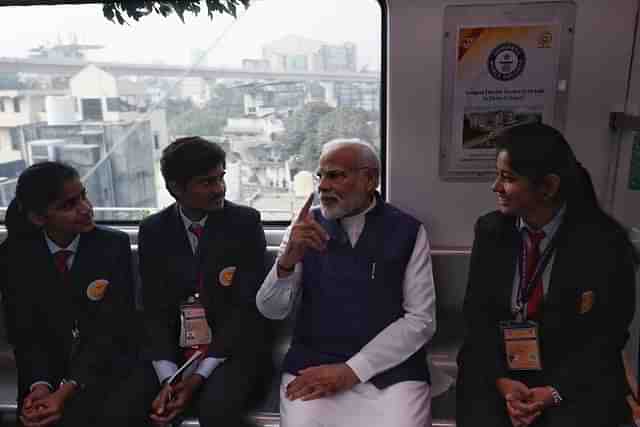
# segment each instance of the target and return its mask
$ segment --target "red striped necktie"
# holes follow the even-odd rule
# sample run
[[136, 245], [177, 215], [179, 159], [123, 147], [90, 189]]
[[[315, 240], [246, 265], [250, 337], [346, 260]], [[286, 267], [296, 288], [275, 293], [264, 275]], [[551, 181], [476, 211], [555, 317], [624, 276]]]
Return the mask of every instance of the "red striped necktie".
[[204, 233], [204, 227], [201, 225], [197, 223], [192, 223], [189, 227], [189, 231], [194, 235], [195, 235], [199, 242], [200, 239]]
[[57, 269], [65, 278], [69, 270], [67, 262], [69, 258], [73, 255], [73, 252], [69, 250], [59, 250], [54, 253], [54, 261]]
[[[189, 231], [197, 238], [198, 242], [196, 248], [199, 246], [201, 238], [204, 233], [204, 227], [197, 223], [192, 223], [189, 227]], [[198, 287], [197, 291], [200, 293], [204, 284], [204, 277], [203, 272], [201, 266], [199, 266], [198, 279]]]
[[[527, 243], [526, 274], [526, 283], [529, 283], [532, 279], [541, 256], [540, 251], [540, 243], [546, 236], [543, 230], [533, 231], [526, 228], [529, 238]], [[541, 309], [544, 293], [542, 274], [539, 274], [535, 282], [527, 304], [527, 319], [536, 319], [541, 313]]]

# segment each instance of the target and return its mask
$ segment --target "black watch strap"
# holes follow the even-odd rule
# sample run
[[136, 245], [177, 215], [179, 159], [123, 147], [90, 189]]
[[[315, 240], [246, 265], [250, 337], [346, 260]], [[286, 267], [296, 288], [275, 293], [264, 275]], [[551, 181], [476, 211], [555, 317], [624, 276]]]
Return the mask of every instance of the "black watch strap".
[[280, 269], [286, 272], [293, 272], [295, 269], [295, 263], [293, 266], [289, 267], [284, 267], [278, 260], [277, 267]]

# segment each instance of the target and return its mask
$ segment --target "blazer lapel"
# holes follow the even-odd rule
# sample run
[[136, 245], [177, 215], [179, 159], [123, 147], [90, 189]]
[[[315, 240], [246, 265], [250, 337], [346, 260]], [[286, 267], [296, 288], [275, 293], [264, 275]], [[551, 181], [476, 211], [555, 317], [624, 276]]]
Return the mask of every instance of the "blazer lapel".
[[498, 242], [495, 273], [499, 291], [498, 300], [501, 307], [511, 314], [513, 288], [517, 261], [521, 247], [522, 238], [516, 226], [515, 217], [505, 217], [499, 230], [500, 234]]
[[[205, 259], [210, 259], [215, 258], [217, 253], [223, 249], [219, 243], [227, 241], [224, 237], [228, 223], [229, 218], [229, 203], [225, 199], [224, 206], [221, 210], [210, 212], [207, 219], [203, 236], [198, 248], [198, 261], [203, 264]], [[230, 240], [232, 240], [232, 235]]]
[[73, 295], [73, 301], [81, 301], [85, 298], [88, 298], [86, 292], [90, 282], [96, 279], [95, 272], [97, 268], [96, 263], [99, 263], [101, 258], [101, 250], [100, 246], [95, 244], [95, 239], [96, 231], [95, 230], [81, 234], [78, 246], [76, 250], [71, 268], [69, 272], [69, 279], [66, 284], [69, 288], [71, 295]]
[[[34, 250], [32, 254], [34, 260], [45, 260], [42, 273], [46, 277], [51, 278], [55, 278], [55, 282], [61, 282], [62, 277], [57, 268], [53, 256], [50, 251], [43, 236], [34, 242]], [[37, 275], [38, 273], [36, 270], [35, 272]]]
[[52, 254], [49, 249], [43, 236], [35, 241], [34, 250], [32, 253], [35, 260], [41, 259], [46, 260], [42, 266], [39, 265], [33, 268], [37, 270], [42, 267], [41, 271], [35, 271], [35, 277], [39, 278], [34, 284], [36, 292], [40, 292], [42, 296], [38, 298], [48, 307], [55, 307], [55, 320], [51, 319], [52, 327], [71, 325], [72, 317], [75, 312], [74, 303], [75, 294], [70, 270], [68, 280], [64, 280], [62, 275], [57, 268]]
[[170, 230], [170, 240], [175, 246], [178, 251], [183, 255], [193, 257], [193, 252], [186, 229], [179, 210], [177, 202], [174, 206], [171, 217]]
[[571, 248], [569, 243], [570, 225], [567, 221], [568, 217], [568, 213], [566, 213], [563, 222], [557, 231], [557, 236], [555, 240], [556, 249], [549, 281], [548, 291], [543, 304], [543, 312], [562, 302], [562, 290], [567, 288], [567, 283], [571, 283], [571, 272], [573, 268], [570, 261], [575, 258], [575, 251]]
[[26, 262], [20, 266], [25, 269], [26, 276], [30, 278], [34, 291], [42, 295], [46, 295], [45, 300], [49, 300], [54, 304], [60, 304], [64, 307], [71, 293], [67, 286], [63, 282], [62, 277], [55, 264], [54, 259], [47, 245], [43, 235], [28, 244], [29, 254], [35, 265]]

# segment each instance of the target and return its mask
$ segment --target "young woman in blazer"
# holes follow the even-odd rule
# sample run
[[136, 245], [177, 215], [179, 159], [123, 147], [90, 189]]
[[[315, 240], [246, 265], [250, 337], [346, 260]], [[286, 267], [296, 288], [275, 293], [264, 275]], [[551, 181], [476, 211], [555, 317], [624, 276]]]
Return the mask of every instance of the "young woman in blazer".
[[18, 401], [20, 422], [27, 427], [40, 427], [52, 425], [77, 426], [97, 425], [111, 394], [117, 391], [119, 380], [126, 376], [134, 355], [129, 334], [133, 310], [131, 256], [129, 238], [125, 233], [96, 226], [93, 219], [93, 209], [76, 169], [60, 163], [46, 161], [27, 168], [18, 179], [15, 198], [8, 209], [6, 221], [8, 238], [4, 245], [6, 257], [6, 280], [4, 284], [6, 315], [18, 370]]
[[528, 124], [508, 129], [497, 140], [497, 173], [492, 189], [497, 196], [498, 210], [481, 217], [476, 224], [464, 310], [467, 328], [466, 339], [458, 357], [459, 373], [457, 380], [457, 425], [461, 427], [482, 425], [496, 427], [545, 426], [617, 426], [629, 420], [629, 410], [624, 401], [628, 391], [621, 355], [634, 311], [634, 283], [637, 258], [624, 229], [599, 207], [589, 174], [577, 161], [568, 143], [557, 130], [542, 124]]

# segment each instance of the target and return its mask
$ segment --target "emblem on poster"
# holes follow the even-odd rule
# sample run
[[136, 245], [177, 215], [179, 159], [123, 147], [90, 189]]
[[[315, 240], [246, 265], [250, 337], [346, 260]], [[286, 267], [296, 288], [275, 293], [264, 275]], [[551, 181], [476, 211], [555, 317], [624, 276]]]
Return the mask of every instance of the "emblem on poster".
[[519, 46], [513, 43], [502, 43], [492, 50], [488, 58], [488, 68], [490, 73], [496, 80], [505, 81], [513, 80], [522, 74], [526, 63], [526, 56], [524, 50]]

